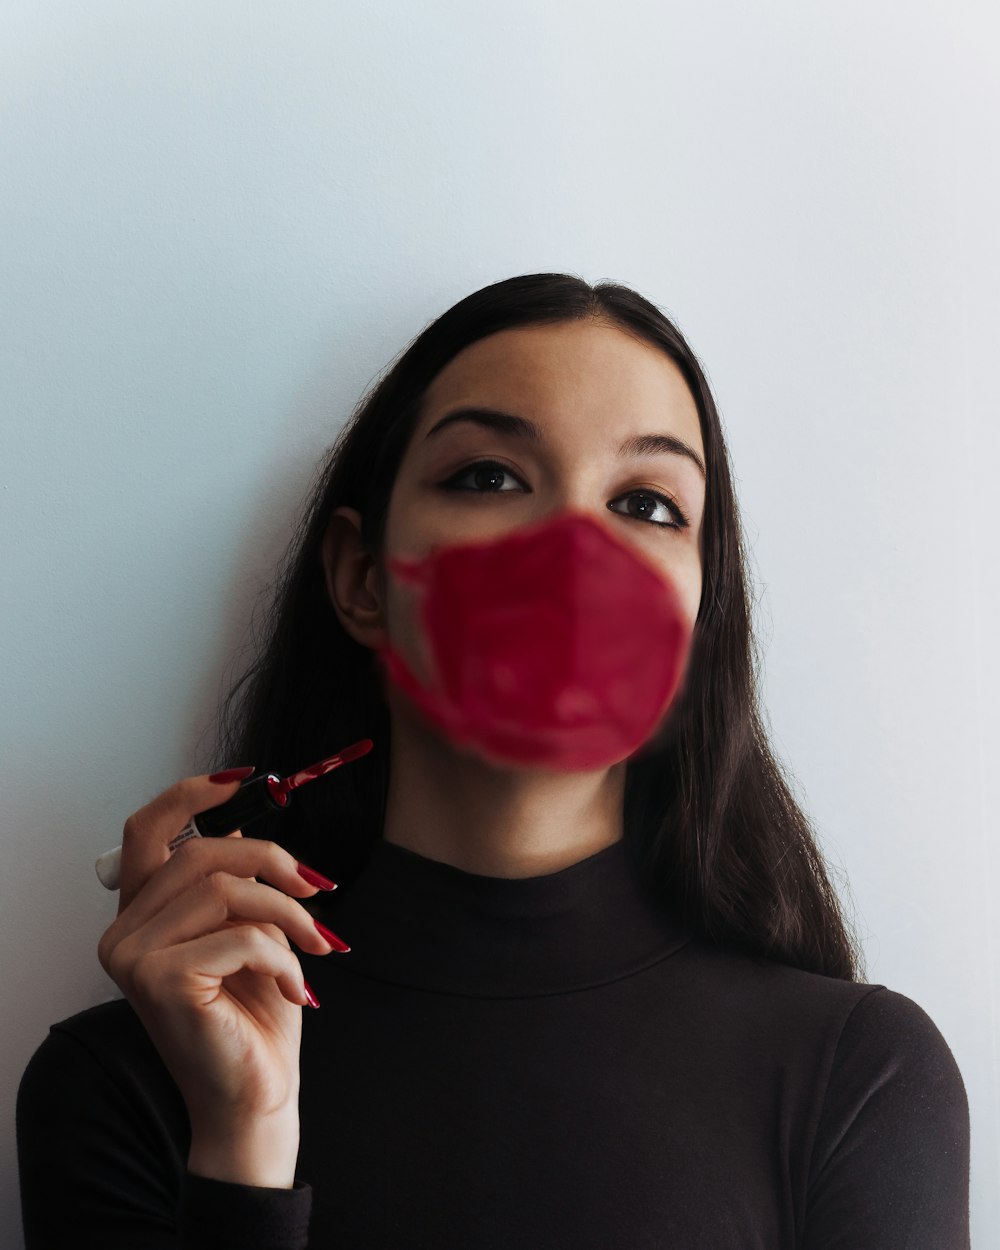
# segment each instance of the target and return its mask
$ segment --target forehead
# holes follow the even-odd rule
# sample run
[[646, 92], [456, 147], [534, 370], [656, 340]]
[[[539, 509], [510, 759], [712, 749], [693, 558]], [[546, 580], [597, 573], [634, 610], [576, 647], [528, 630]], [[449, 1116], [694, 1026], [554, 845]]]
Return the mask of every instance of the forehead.
[[561, 426], [578, 432], [589, 423], [622, 435], [647, 432], [672, 431], [703, 450], [697, 406], [678, 367], [662, 350], [611, 325], [586, 321], [518, 327], [497, 332], [469, 345], [448, 363], [427, 388], [417, 433], [422, 434], [445, 409], [467, 404], [490, 404], [532, 419], [544, 427]]

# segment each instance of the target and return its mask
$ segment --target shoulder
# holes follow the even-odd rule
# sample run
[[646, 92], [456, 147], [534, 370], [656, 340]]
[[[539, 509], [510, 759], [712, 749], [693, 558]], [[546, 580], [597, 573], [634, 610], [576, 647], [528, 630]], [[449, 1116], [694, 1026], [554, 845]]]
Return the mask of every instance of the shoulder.
[[740, 1021], [742, 1029], [757, 1029], [778, 1034], [792, 1044], [798, 1040], [811, 1046], [823, 1039], [832, 1044], [852, 1012], [870, 996], [891, 993], [884, 986], [850, 981], [800, 969], [752, 954], [712, 944], [703, 939], [697, 938], [685, 948], [685, 961], [690, 967], [690, 976], [710, 1000]]
[[858, 1245], [891, 1243], [915, 1247], [969, 1247], [970, 1117], [966, 1090], [958, 1064], [941, 1030], [923, 1007], [907, 996], [881, 985], [856, 1002], [839, 1031], [813, 1133], [808, 1172], [808, 1246], [840, 1245], [845, 1230]]
[[929, 1013], [911, 998], [884, 985], [847, 981], [700, 943], [693, 952], [696, 978], [704, 985], [704, 994], [738, 1023], [743, 1038], [770, 1039], [783, 1055], [806, 1052], [817, 1057], [815, 1075], [834, 1097], [853, 1083], [889, 1080], [918, 1082], [927, 1094], [936, 1091], [959, 1107], [965, 1100], [965, 1090], [956, 1060], [944, 1036]]
[[87, 1106], [103, 1112], [114, 1105], [130, 1116], [154, 1111], [176, 1118], [181, 1109], [180, 1094], [130, 1002], [122, 998], [97, 1004], [51, 1024], [47, 1034], [34, 1051], [20, 1079], [17, 1096], [18, 1115], [25, 1115], [43, 1108], [59, 1115], [82, 1114]]
[[852, 1245], [906, 1245], [914, 1250], [943, 1246], [969, 1247], [970, 1116], [967, 1094], [958, 1063], [941, 1029], [924, 1006], [886, 985], [845, 981], [729, 951], [703, 948], [693, 952], [695, 977], [704, 984], [704, 995], [725, 1017], [719, 1022], [738, 1043], [738, 1053], [752, 1055], [755, 1075], [763, 1066], [774, 1078], [777, 1106], [793, 1105], [799, 1118], [805, 1227], [801, 1244], [815, 1250]]
[[913, 1128], [921, 1134], [946, 1129], [955, 1140], [968, 1135], [969, 1112], [967, 1094], [959, 1066], [945, 1036], [927, 1011], [910, 997], [880, 985], [858, 1001], [849, 1012], [840, 1031], [830, 1075], [826, 1111], [829, 1116], [840, 1105], [879, 1100], [886, 1105], [893, 1099], [899, 1104], [898, 1114], [912, 1120]]
[[145, 1036], [145, 1031], [131, 1004], [125, 998], [118, 996], [91, 1006], [51, 1024], [50, 1030], [78, 1038], [82, 1042], [97, 1043], [101, 1040], [113, 1037], [134, 1037], [140, 1032]]
[[937, 1068], [957, 1070], [954, 1057], [940, 1029], [925, 1009], [910, 997], [882, 985], [862, 987], [867, 991], [850, 1010], [839, 1041], [838, 1057], [844, 1059], [853, 1051], [861, 1049], [879, 1049], [897, 1056], [926, 1062]]
[[29, 1067], [48, 1069], [53, 1063], [62, 1066], [68, 1062], [83, 1068], [96, 1066], [110, 1071], [132, 1062], [149, 1061], [156, 1053], [142, 1024], [131, 1005], [125, 998], [119, 998], [95, 1005], [51, 1024], [47, 1034], [32, 1056]]

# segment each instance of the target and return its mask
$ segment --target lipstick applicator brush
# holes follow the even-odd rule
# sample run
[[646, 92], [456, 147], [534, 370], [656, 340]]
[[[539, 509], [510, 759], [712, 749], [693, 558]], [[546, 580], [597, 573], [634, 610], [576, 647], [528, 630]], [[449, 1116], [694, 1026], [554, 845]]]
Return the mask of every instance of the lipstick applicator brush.
[[[228, 801], [191, 817], [186, 826], [167, 845], [171, 853], [190, 838], [204, 836], [224, 836], [246, 826], [268, 813], [284, 811], [290, 806], [292, 792], [309, 782], [368, 753], [374, 744], [367, 737], [317, 763], [282, 778], [273, 773], [246, 780]], [[109, 891], [120, 887], [121, 845], [99, 856], [94, 867], [100, 880]]]

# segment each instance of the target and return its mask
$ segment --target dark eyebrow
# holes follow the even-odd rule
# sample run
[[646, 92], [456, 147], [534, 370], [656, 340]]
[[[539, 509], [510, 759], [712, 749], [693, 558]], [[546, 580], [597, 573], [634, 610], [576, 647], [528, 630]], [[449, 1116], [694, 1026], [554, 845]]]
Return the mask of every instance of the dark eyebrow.
[[[455, 422], [469, 421], [502, 434], [523, 438], [534, 443], [543, 442], [543, 436], [539, 427], [533, 422], [523, 417], [490, 408], [464, 407], [447, 414], [434, 424], [425, 436], [425, 440]], [[633, 457], [666, 453], [676, 454], [689, 458], [697, 467], [702, 477], [706, 478], [705, 466], [697, 452], [682, 440], [673, 435], [661, 434], [646, 434], [630, 437], [617, 449], [620, 457]]]

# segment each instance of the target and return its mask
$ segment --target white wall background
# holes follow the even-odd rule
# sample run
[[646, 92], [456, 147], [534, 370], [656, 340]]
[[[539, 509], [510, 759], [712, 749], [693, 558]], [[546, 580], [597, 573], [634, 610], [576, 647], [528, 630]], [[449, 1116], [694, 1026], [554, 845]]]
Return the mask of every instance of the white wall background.
[[998, 22], [992, 4], [930, 2], [693, 2], [315, 3], [8, 0], [0, 19], [0, 317], [2, 697], [2, 1211], [3, 1245], [20, 1245], [13, 1129], [14, 1090], [50, 1023], [118, 993], [96, 961], [96, 942], [116, 908], [93, 874], [94, 856], [118, 840], [124, 818], [177, 778], [201, 770], [196, 752], [256, 595], [288, 540], [316, 461], [371, 378], [431, 319], [471, 290], [513, 274], [558, 269], [631, 283], [675, 318], [705, 364], [726, 424], [757, 575], [773, 734], [865, 935], [870, 979], [914, 998], [940, 1026], [962, 1070], [971, 1103], [973, 1247], [995, 1247], [1000, 1225], [1000, 1094], [996, 819], [998, 562], [996, 552], [998, 257]]

